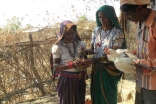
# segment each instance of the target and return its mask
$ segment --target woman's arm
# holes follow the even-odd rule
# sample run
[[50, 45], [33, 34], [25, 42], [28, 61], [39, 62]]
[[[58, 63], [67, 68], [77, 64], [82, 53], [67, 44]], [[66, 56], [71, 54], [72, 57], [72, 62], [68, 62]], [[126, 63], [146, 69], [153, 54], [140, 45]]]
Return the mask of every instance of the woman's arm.
[[66, 64], [60, 64], [60, 60], [61, 62], [60, 58], [53, 58], [53, 61], [54, 65], [53, 66], [55, 71], [60, 71], [72, 68], [76, 68], [76, 67], [84, 69], [85, 68], [89, 66], [87, 65], [86, 65], [81, 61], [83, 60], [79, 60], [71, 61]]
[[66, 70], [67, 69], [67, 65], [66, 64], [62, 64], [61, 66], [60, 62], [60, 58], [53, 58], [53, 64], [54, 62], [53, 66], [55, 71], [59, 71]]
[[94, 44], [92, 42], [90, 49], [85, 50], [84, 52], [86, 55], [90, 55], [95, 54], [94, 51]]
[[62, 53], [61, 49], [58, 43], [56, 46], [55, 44], [52, 48], [53, 60], [53, 66], [55, 71], [60, 71], [68, 69], [79, 66], [81, 66], [81, 63], [83, 62], [75, 61], [70, 61], [66, 63], [62, 64], [60, 64], [61, 62], [61, 56], [62, 54], [66, 54], [67, 53]]

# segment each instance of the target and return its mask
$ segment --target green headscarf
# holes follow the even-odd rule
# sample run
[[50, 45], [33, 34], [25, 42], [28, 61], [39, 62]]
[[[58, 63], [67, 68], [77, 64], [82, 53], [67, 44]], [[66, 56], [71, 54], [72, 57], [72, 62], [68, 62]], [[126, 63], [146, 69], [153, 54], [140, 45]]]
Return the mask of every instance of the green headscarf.
[[[99, 20], [98, 16], [98, 12], [100, 12], [104, 13], [107, 17], [113, 24], [115, 27], [121, 29], [123, 31], [119, 24], [118, 18], [117, 17], [113, 6], [105, 5], [102, 6], [97, 10], [96, 15], [96, 22], [98, 27], [102, 26], [101, 22]], [[121, 49], [126, 49], [127, 48], [126, 45], [126, 41], [124, 37], [124, 41], [121, 47]]]
[[99, 20], [98, 16], [98, 12], [100, 12], [104, 13], [107, 17], [115, 26], [116, 27], [122, 30], [119, 24], [118, 19], [117, 17], [113, 6], [105, 5], [101, 7], [97, 10], [96, 15], [96, 22], [98, 27], [102, 26], [101, 22]]

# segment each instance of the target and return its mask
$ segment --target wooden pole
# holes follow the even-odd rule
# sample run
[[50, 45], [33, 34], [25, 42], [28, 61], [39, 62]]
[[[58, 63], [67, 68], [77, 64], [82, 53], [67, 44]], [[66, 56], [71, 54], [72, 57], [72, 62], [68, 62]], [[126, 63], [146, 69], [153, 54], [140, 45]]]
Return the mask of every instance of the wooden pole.
[[39, 86], [38, 87], [41, 92], [42, 96], [43, 96], [47, 93], [44, 91], [44, 87], [42, 83], [42, 80], [38, 72], [35, 67], [34, 62], [34, 58], [33, 45], [33, 38], [31, 33], [29, 34], [30, 44], [31, 48], [30, 49], [30, 54], [31, 64], [31, 68], [33, 72], [33, 74], [34, 74], [37, 81], [38, 84], [39, 82]]

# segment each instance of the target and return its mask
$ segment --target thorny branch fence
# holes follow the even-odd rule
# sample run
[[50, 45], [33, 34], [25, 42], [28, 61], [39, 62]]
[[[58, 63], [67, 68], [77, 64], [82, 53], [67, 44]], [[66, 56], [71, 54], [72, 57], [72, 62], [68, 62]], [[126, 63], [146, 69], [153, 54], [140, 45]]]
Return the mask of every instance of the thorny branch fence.
[[[56, 83], [51, 80], [51, 73], [49, 59], [52, 44], [56, 41], [56, 36], [50, 37], [43, 40], [41, 40], [37, 41], [33, 38], [36, 37], [29, 33], [28, 37], [29, 41], [25, 42], [16, 43], [9, 45], [0, 46], [0, 98], [0, 102], [5, 101], [6, 101], [6, 104], [8, 104], [26, 101], [26, 100], [33, 99], [37, 98], [38, 96], [42, 96], [55, 93], [55, 84]], [[129, 32], [126, 33], [127, 40], [127, 44], [129, 49], [133, 49], [135, 47], [134, 36], [132, 32], [132, 31], [135, 27], [134, 25], [133, 29], [129, 29]], [[88, 48], [89, 46], [90, 48], [90, 42], [91, 34], [92, 30], [83, 30], [83, 32], [81, 28], [81, 37], [86, 43]], [[127, 23], [129, 26], [132, 25]]]
[[[45, 40], [41, 41], [33, 41], [33, 35], [29, 33], [29, 41], [25, 42], [15, 43], [11, 45], [0, 46], [0, 97], [0, 101], [5, 101], [8, 103], [14, 103], [23, 101], [36, 98], [39, 96], [43, 96], [47, 94], [51, 94], [55, 92], [55, 83], [52, 82], [51, 77], [51, 73], [49, 59], [51, 49], [52, 45], [56, 40], [55, 37], [51, 37]], [[82, 38], [86, 41], [90, 41], [90, 36], [83, 36]]]

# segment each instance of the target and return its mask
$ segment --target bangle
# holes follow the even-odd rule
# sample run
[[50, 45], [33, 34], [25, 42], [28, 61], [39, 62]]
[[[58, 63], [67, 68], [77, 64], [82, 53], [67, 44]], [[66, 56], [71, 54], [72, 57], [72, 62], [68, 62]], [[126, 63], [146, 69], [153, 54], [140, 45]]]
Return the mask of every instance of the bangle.
[[74, 61], [69, 61], [66, 66], [67, 66], [68, 70], [69, 69], [74, 67], [73, 62]]

